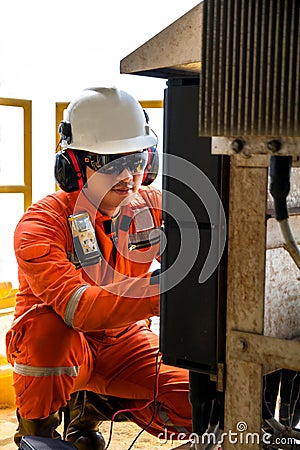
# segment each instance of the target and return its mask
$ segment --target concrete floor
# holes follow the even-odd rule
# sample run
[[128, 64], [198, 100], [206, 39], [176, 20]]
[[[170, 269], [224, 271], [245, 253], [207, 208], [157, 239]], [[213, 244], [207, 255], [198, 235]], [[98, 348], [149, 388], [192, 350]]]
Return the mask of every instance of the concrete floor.
[[4, 408], [6, 409], [0, 409], [0, 446], [1, 450], [15, 450], [16, 446], [13, 443], [13, 436], [16, 429], [16, 423], [15, 410], [11, 408], [10, 409]]
[[[0, 450], [15, 450], [17, 448], [13, 442], [13, 438], [17, 425], [15, 414], [15, 409], [11, 408], [0, 409]], [[132, 423], [123, 422], [121, 423], [114, 423], [113, 428], [113, 433], [111, 443], [109, 446], [109, 450], [126, 450], [130, 445], [140, 430], [138, 426]], [[145, 432], [142, 434], [133, 448], [135, 450], [186, 450], [190, 449], [190, 445], [181, 445], [179, 441], [160, 443], [158, 439]], [[110, 430], [110, 422], [104, 422], [101, 426], [101, 431], [107, 443]], [[61, 427], [57, 431], [62, 432]]]

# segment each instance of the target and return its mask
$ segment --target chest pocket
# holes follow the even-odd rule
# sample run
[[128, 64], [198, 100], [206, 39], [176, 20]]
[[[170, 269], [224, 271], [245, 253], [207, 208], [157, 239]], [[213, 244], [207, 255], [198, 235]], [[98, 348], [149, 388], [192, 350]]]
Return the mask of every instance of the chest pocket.
[[132, 225], [130, 228], [128, 236], [128, 249], [130, 254], [129, 258], [137, 262], [149, 264], [159, 255], [160, 246], [159, 248], [161, 232], [161, 228], [156, 226], [150, 209], [146, 206], [135, 210]]

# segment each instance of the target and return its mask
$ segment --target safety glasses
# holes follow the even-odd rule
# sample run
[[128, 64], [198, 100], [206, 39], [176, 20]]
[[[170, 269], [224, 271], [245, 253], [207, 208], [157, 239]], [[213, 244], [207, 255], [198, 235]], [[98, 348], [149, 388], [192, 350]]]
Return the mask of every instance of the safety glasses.
[[86, 153], [84, 158], [86, 165], [95, 171], [99, 171], [105, 174], [118, 174], [122, 173], [124, 169], [128, 169], [132, 174], [139, 174], [143, 172], [146, 166], [148, 159], [148, 150], [143, 150], [145, 151], [135, 153], [127, 154], [102, 155], [91, 153]]

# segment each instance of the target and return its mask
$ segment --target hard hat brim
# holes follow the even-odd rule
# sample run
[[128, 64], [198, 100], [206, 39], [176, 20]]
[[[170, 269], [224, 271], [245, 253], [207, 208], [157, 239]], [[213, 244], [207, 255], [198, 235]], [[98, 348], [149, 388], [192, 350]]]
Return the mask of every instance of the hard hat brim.
[[99, 154], [116, 154], [127, 153], [137, 151], [157, 145], [157, 137], [151, 134], [146, 136], [140, 136], [132, 138], [112, 141], [99, 142], [95, 145], [89, 145], [85, 146], [81, 145], [80, 148], [74, 143], [76, 145], [67, 145], [68, 148], [76, 150], [81, 150]]

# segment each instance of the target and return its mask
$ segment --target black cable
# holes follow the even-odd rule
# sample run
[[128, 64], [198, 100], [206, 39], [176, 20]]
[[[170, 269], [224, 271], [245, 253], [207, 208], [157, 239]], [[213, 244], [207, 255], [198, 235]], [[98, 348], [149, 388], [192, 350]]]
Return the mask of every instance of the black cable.
[[157, 381], [159, 373], [159, 355], [160, 353], [159, 350], [156, 356], [156, 371], [154, 384], [153, 397], [153, 411], [152, 416], [150, 420], [142, 429], [136, 436], [130, 445], [127, 450], [131, 450], [136, 442], [139, 438], [143, 432], [147, 430], [154, 420], [156, 414], [157, 402]]
[[292, 162], [292, 156], [277, 156], [273, 155], [270, 159], [270, 192], [273, 197], [274, 201], [275, 216], [277, 220], [281, 220], [286, 219], [289, 217], [287, 205], [287, 197], [289, 193], [290, 189], [290, 181]]
[[[147, 425], [139, 432], [130, 445], [131, 446], [127, 449], [129, 450], [131, 449], [138, 439], [142, 433], [148, 429], [148, 428], [152, 423], [155, 417], [156, 411], [156, 407], [157, 387], [157, 380], [159, 373], [159, 363], [158, 365], [159, 359], [159, 354], [160, 354], [159, 350], [156, 356], [156, 370], [154, 383], [153, 402], [154, 407], [153, 409], [153, 413], [151, 419]], [[114, 420], [111, 420], [110, 430], [109, 435], [108, 441], [106, 445], [104, 450], [107, 450], [111, 444], [113, 432], [113, 428]]]
[[111, 419], [110, 430], [109, 434], [108, 443], [106, 445], [104, 450], [107, 450], [111, 443], [113, 431], [113, 425], [114, 421], [112, 420]]

